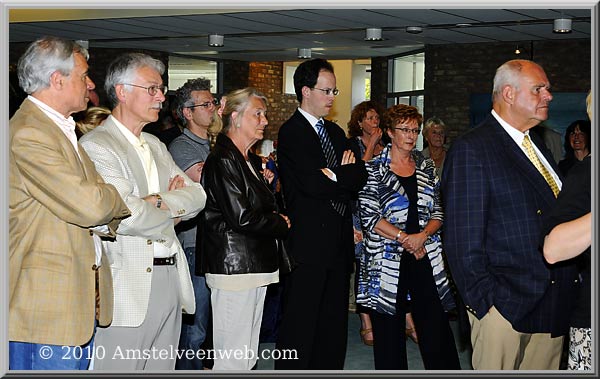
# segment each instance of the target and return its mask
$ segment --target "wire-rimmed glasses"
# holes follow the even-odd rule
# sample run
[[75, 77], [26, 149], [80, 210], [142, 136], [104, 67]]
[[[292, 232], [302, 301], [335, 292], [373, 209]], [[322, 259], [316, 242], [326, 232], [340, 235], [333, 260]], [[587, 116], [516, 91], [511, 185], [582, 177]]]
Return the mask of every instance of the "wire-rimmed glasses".
[[122, 83], [122, 84], [140, 88], [146, 89], [149, 95], [154, 97], [157, 93], [159, 90], [164, 96], [167, 92], [169, 88], [165, 85], [152, 85], [147, 87], [139, 85], [127, 83]]

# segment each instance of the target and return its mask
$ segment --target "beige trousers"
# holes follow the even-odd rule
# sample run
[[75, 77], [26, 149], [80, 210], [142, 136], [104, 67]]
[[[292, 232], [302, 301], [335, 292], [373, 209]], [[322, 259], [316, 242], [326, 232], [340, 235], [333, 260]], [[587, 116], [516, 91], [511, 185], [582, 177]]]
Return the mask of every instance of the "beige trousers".
[[472, 365], [475, 370], [558, 370], [560, 362], [564, 336], [552, 338], [549, 333], [535, 333], [531, 334], [518, 332], [513, 329], [511, 324], [492, 306], [487, 314], [480, 320], [469, 312], [469, 319], [471, 326], [471, 340], [473, 348]]

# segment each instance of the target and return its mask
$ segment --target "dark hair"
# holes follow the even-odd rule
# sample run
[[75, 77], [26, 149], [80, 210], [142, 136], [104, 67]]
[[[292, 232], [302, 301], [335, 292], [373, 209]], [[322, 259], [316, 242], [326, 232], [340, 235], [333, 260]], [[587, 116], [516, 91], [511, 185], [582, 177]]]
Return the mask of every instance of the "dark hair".
[[567, 128], [565, 132], [564, 149], [565, 147], [565, 158], [569, 158], [574, 157], [574, 151], [571, 146], [569, 137], [571, 133], [575, 131], [576, 127], [579, 126], [580, 131], [585, 134], [586, 138], [585, 146], [591, 154], [590, 135], [591, 137], [591, 122], [588, 120], [578, 120], [571, 123]]
[[384, 109], [380, 104], [372, 100], [367, 100], [369, 101], [364, 101], [356, 105], [352, 111], [350, 119], [347, 125], [348, 127], [348, 133], [350, 137], [354, 137], [361, 136], [363, 132], [359, 125], [360, 122], [364, 120], [368, 111], [373, 109], [380, 117], [380, 119], [383, 118]]
[[183, 126], [187, 126], [188, 120], [184, 117], [183, 110], [185, 107], [189, 107], [195, 104], [192, 98], [192, 91], [210, 91], [211, 86], [210, 84], [210, 80], [205, 78], [200, 77], [202, 78], [190, 79], [182, 86], [176, 91], [175, 96], [175, 101], [174, 103], [176, 114]]
[[321, 71], [326, 71], [334, 73], [333, 66], [325, 59], [318, 58], [302, 62], [297, 68], [293, 76], [295, 92], [298, 100], [301, 103], [303, 99], [302, 92], [302, 88], [305, 86], [312, 88], [316, 85], [319, 75]]

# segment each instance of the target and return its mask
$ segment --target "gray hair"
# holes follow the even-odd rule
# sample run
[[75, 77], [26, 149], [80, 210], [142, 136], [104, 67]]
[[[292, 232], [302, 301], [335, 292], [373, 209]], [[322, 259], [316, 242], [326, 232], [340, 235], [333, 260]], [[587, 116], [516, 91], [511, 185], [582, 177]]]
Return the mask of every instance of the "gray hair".
[[443, 120], [439, 118], [434, 116], [426, 120], [423, 126], [422, 136], [426, 136], [428, 131], [430, 127], [435, 126], [440, 126], [444, 131], [445, 133], [446, 129], [446, 126]]
[[21, 57], [18, 62], [18, 76], [20, 85], [27, 94], [31, 94], [39, 90], [50, 87], [50, 79], [52, 74], [57, 71], [66, 76], [69, 76], [73, 69], [75, 64], [74, 54], [80, 54], [87, 60], [89, 56], [88, 52], [85, 48], [73, 41], [55, 37], [47, 36], [39, 39], [30, 44], [25, 53]]
[[[149, 67], [156, 70], [161, 76], [165, 70], [165, 65], [159, 60], [145, 54], [139, 53], [127, 53], [119, 56], [109, 64], [104, 85], [107, 96], [110, 103], [113, 109], [119, 102], [116, 92], [115, 86], [119, 84], [130, 83], [136, 78], [138, 69], [145, 67]], [[127, 90], [132, 92], [133, 88]]]
[[232, 116], [232, 112], [238, 112], [240, 116], [243, 114], [249, 103], [251, 97], [258, 97], [267, 105], [268, 103], [267, 98], [260, 92], [254, 88], [250, 87], [246, 87], [246, 88], [235, 90], [226, 95], [227, 100], [222, 114], [223, 126], [221, 132], [226, 135], [233, 123]]
[[525, 65], [529, 64], [537, 66], [541, 68], [538, 64], [532, 61], [520, 59], [516, 59], [505, 62], [497, 70], [493, 82], [493, 91], [492, 96], [494, 100], [500, 95], [503, 87], [508, 85], [518, 89], [520, 88], [519, 83], [519, 77]]
[[176, 97], [175, 104], [176, 102], [176, 111], [177, 115], [183, 126], [187, 126], [188, 120], [184, 117], [183, 113], [183, 109], [190, 106], [194, 105], [194, 101], [192, 97], [192, 91], [210, 91], [211, 86], [210, 84], [210, 80], [205, 78], [198, 78], [196, 79], [190, 79], [181, 87], [177, 90], [175, 95]]

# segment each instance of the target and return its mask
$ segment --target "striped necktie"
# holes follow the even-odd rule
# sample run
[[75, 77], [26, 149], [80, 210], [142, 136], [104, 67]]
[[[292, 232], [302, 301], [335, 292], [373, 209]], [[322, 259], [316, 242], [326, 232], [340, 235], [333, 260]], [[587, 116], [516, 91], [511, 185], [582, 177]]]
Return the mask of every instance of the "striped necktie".
[[530, 140], [529, 135], [525, 135], [522, 144], [526, 151], [527, 156], [536, 168], [541, 174], [550, 187], [555, 197], [557, 197], [560, 190], [556, 182], [550, 173], [540, 160], [536, 153]]
[[[334, 149], [330, 139], [326, 130], [322, 119], [319, 120], [316, 125], [323, 152], [325, 156], [328, 168], [332, 169], [338, 166], [336, 157]], [[346, 208], [346, 204], [340, 201], [330, 200], [333, 207], [340, 215], [344, 215]]]

